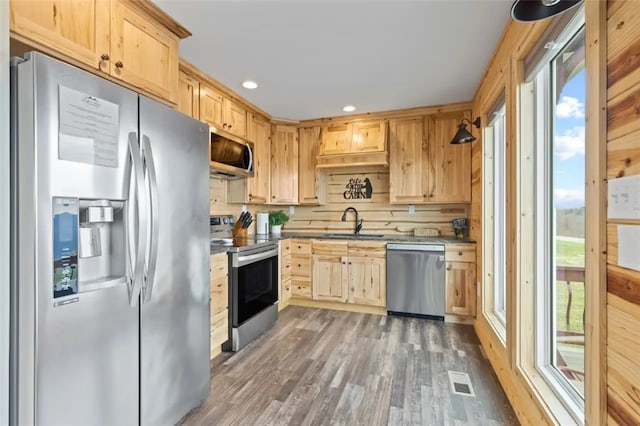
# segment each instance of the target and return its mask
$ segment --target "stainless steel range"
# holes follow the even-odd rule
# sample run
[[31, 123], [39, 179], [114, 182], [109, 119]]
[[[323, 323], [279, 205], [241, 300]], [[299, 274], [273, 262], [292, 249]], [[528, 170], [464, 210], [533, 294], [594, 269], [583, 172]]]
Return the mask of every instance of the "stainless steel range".
[[274, 325], [277, 319], [278, 289], [278, 254], [277, 241], [270, 241], [268, 237], [264, 236], [257, 237], [253, 235], [246, 238], [233, 238], [231, 231], [234, 223], [233, 216], [212, 216], [210, 220], [210, 231], [212, 248], [220, 246], [228, 248], [229, 258], [229, 319], [231, 340], [223, 346], [224, 350], [238, 351]]

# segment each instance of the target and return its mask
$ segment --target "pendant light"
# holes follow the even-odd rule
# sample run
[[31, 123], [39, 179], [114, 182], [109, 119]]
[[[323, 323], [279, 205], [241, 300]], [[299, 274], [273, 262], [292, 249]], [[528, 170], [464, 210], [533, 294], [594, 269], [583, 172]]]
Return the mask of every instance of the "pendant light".
[[582, 2], [582, 0], [516, 0], [511, 7], [511, 16], [515, 21], [522, 22], [531, 22], [544, 19], [562, 13], [571, 8], [576, 6]]
[[450, 144], [460, 144], [469, 143], [475, 141], [476, 139], [467, 129], [467, 124], [465, 124], [465, 121], [479, 129], [481, 125], [480, 117], [477, 117], [472, 123], [468, 118], [463, 118], [461, 123], [458, 125], [458, 129]]

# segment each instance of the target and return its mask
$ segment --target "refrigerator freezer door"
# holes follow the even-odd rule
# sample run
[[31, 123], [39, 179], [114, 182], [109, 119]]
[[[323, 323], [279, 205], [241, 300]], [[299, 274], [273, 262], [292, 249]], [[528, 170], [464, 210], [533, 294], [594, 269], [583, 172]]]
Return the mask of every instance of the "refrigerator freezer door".
[[[55, 307], [53, 280], [67, 280], [67, 276], [54, 273], [54, 227], [62, 229], [62, 222], [52, 220], [54, 197], [66, 197], [73, 206], [75, 200], [119, 200], [121, 206], [126, 199], [129, 185], [127, 134], [137, 129], [137, 94], [40, 54], [33, 54], [17, 66], [17, 82], [12, 92], [16, 104], [12, 112], [15, 122], [12, 143], [15, 148], [13, 179], [17, 179], [12, 209], [13, 223], [12, 243], [17, 259], [12, 275], [12, 292], [16, 302], [12, 310], [12, 367], [16, 369], [12, 382], [12, 409], [11, 420], [12, 424], [93, 425], [129, 425], [138, 423], [138, 336], [138, 309], [129, 307], [127, 282], [116, 279], [107, 287], [84, 292], [76, 263], [75, 270], [65, 270], [76, 281], [79, 293]], [[86, 127], [73, 129], [73, 120], [100, 122], [105, 116], [111, 132], [107, 142], [102, 145], [89, 135], [100, 131]], [[122, 256], [119, 267], [124, 267], [124, 254], [107, 253], [101, 255]], [[97, 109], [99, 113], [83, 111], [84, 104]], [[99, 226], [110, 226], [117, 232], [115, 222]], [[94, 257], [78, 261], [93, 262]], [[67, 220], [67, 231], [73, 228]]]
[[[154, 281], [145, 283], [144, 294], [152, 289], [149, 300], [141, 305], [140, 339], [141, 343], [141, 423], [149, 425], [174, 424], [208, 396], [210, 371], [209, 362], [209, 197], [208, 126], [155, 102], [140, 96], [140, 137], [144, 146], [146, 137], [151, 148], [157, 191], [153, 191], [153, 176], [147, 173], [148, 195], [157, 193], [157, 212], [150, 235], [157, 238], [157, 261], [154, 267], [152, 259], [147, 260], [147, 272], [155, 272]], [[146, 167], [152, 167], [147, 158]]]

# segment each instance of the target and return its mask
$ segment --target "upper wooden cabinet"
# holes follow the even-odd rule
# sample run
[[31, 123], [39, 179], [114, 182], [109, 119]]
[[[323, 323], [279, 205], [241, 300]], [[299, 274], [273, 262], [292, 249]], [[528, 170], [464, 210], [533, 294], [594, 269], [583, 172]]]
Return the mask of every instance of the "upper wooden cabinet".
[[326, 190], [325, 173], [316, 168], [316, 158], [318, 154], [321, 142], [320, 132], [321, 134], [321, 127], [304, 127], [299, 129], [299, 204], [309, 204], [316, 205], [326, 203]]
[[348, 122], [347, 124], [337, 125], [321, 128], [321, 146], [318, 155], [330, 155], [347, 154], [351, 152], [352, 132], [352, 125]]
[[463, 113], [453, 113], [449, 114], [436, 114], [423, 117], [395, 119], [390, 121], [389, 130], [389, 144], [390, 202], [402, 204], [431, 203], [467, 203], [471, 201], [471, 159], [470, 144], [452, 145], [450, 141], [464, 115]]
[[178, 43], [180, 38], [188, 37], [190, 33], [149, 1], [113, 0], [77, 0], [41, 1], [12, 0], [10, 18], [11, 36], [55, 56], [99, 70], [142, 91], [173, 103], [177, 103], [178, 85]]
[[389, 126], [389, 166], [390, 202], [410, 204], [428, 202], [430, 197], [429, 185], [428, 154], [426, 139], [425, 122], [421, 116], [417, 118], [405, 118], [391, 120]]
[[199, 96], [199, 89], [200, 85], [199, 81], [183, 71], [179, 71], [178, 92], [178, 100], [177, 109], [185, 114], [190, 116], [196, 119], [200, 119], [199, 107], [200, 103]]
[[49, 47], [88, 66], [98, 68], [104, 60], [100, 57], [104, 55], [109, 56], [110, 50], [109, 40], [111, 28], [111, 2], [103, 0], [52, 0], [46, 1], [10, 0], [10, 22], [11, 36], [22, 39]]
[[353, 123], [353, 130], [351, 152], [357, 153], [370, 152], [381, 152], [386, 150], [386, 143], [387, 139], [386, 124], [384, 121], [375, 121], [373, 122], [357, 122]]
[[247, 138], [247, 113], [246, 109], [236, 102], [230, 99], [214, 88], [207, 84], [201, 82], [200, 89], [200, 119], [219, 129], [226, 131], [242, 138]]
[[243, 203], [266, 204], [271, 203], [270, 194], [271, 179], [270, 175], [271, 147], [271, 124], [263, 117], [252, 113], [248, 113], [248, 126], [247, 139], [253, 143], [253, 162], [254, 176], [244, 179], [240, 179], [229, 181], [227, 187], [227, 203]]
[[427, 116], [429, 123], [429, 144], [430, 178], [431, 196], [430, 201], [437, 202], [471, 202], [471, 144], [451, 144], [450, 141], [455, 134], [462, 119], [466, 115], [459, 113], [453, 114], [440, 114]]
[[298, 200], [298, 134], [296, 126], [286, 125], [276, 125], [273, 129], [271, 148], [271, 204], [297, 204]]
[[317, 159], [317, 168], [330, 167], [370, 165], [388, 165], [387, 144], [387, 121], [372, 121], [337, 124], [321, 128], [321, 142]]

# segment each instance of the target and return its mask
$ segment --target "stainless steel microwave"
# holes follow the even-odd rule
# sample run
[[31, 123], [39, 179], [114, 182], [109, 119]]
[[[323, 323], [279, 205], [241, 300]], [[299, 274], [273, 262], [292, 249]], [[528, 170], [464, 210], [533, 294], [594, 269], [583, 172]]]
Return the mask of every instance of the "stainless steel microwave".
[[237, 179], [253, 176], [253, 145], [249, 142], [243, 140], [232, 135], [222, 134], [218, 133], [212, 127], [210, 143], [210, 173], [218, 177], [226, 179]]

